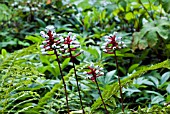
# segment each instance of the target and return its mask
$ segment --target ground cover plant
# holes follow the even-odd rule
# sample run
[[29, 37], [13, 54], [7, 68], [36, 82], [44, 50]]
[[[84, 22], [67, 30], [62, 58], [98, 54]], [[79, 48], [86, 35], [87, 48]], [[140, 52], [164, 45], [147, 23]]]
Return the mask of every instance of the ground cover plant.
[[0, 60], [0, 113], [5, 114], [31, 113], [36, 114], [74, 114], [78, 113], [93, 114], [134, 114], [132, 113], [141, 114], [170, 114], [170, 62], [169, 58], [170, 52], [170, 1], [168, 0], [85, 0], [41, 0], [37, 1], [25, 0], [2, 0], [0, 6]]

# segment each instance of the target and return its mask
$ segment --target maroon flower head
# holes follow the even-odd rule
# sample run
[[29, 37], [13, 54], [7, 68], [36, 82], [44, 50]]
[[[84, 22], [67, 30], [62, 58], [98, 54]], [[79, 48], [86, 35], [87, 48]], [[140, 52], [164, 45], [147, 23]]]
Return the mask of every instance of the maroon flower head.
[[126, 46], [122, 40], [121, 42], [122, 38], [123, 37], [119, 37], [115, 36], [117, 35], [117, 32], [114, 32], [113, 35], [107, 36], [105, 36], [105, 43], [103, 44], [101, 48], [102, 48], [104, 52], [111, 54], [114, 54], [114, 52], [116, 49], [120, 49], [126, 47]]
[[[55, 49], [59, 49], [60, 47], [60, 45], [64, 40], [62, 37], [57, 34], [56, 34], [54, 26], [50, 25], [48, 26], [47, 26], [45, 30], [46, 30], [46, 32], [42, 31], [40, 33], [42, 37], [46, 39], [46, 40], [41, 43], [44, 45], [40, 45], [41, 50], [42, 54], [48, 54], [48, 51], [51, 51]], [[56, 39], [57, 38], [59, 39]]]
[[[72, 35], [72, 34], [73, 33], [69, 32], [67, 37], [63, 39], [65, 40], [64, 41], [62, 45], [62, 49], [61, 50], [63, 54], [62, 57], [68, 58], [69, 57], [74, 58], [80, 55], [83, 51], [81, 50], [77, 50], [80, 48], [80, 44], [76, 39], [76, 35]], [[75, 54], [71, 56], [70, 53], [71, 53], [74, 52]]]
[[90, 77], [88, 77], [90, 80], [95, 81], [97, 77], [104, 75], [103, 71], [102, 73], [103, 68], [101, 68], [98, 66], [94, 66], [93, 62], [89, 67], [88, 65], [88, 69], [91, 71], [87, 72], [84, 72], [84, 74], [93, 75]]

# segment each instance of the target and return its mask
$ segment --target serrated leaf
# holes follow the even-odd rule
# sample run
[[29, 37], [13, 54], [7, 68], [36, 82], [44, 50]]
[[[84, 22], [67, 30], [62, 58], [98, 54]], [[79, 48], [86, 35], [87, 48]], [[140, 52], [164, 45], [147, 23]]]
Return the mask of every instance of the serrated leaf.
[[138, 46], [140, 50], [142, 50], [148, 47], [148, 44], [146, 40], [141, 40], [140, 39], [139, 44]]
[[148, 32], [146, 36], [147, 40], [149, 46], [152, 47], [156, 45], [158, 39], [157, 36], [156, 32], [152, 31], [151, 31], [149, 32]]

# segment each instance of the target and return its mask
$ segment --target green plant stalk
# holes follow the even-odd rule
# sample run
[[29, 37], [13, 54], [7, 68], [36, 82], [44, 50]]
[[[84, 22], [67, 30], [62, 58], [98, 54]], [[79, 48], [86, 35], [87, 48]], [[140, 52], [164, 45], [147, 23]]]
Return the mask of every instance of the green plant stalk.
[[55, 54], [57, 59], [56, 59], [58, 63], [59, 68], [62, 79], [64, 87], [65, 94], [66, 98], [66, 102], [68, 114], [70, 113], [68, 102], [68, 97], [66, 85], [62, 71], [61, 67], [60, 62], [57, 51], [54, 49], [54, 54]]
[[153, 15], [151, 15], [147, 9], [143, 4], [141, 1], [142, 0], [139, 0], [139, 2], [148, 14], [153, 21], [154, 19]]
[[71, 48], [69, 44], [68, 43], [68, 48], [70, 51], [69, 51], [71, 59], [73, 66], [74, 72], [76, 79], [76, 83], [77, 87], [80, 100], [81, 107], [83, 112], [83, 114], [85, 114], [84, 108], [83, 107], [82, 98], [80, 92], [80, 90], [79, 86], [78, 79], [76, 72], [75, 64], [73, 58], [74, 60], [72, 53], [71, 54]]
[[96, 78], [95, 77], [95, 82], [97, 86], [98, 91], [102, 101], [106, 112], [106, 114], [109, 114], [107, 108], [106, 109], [106, 104], [104, 102], [100, 89]]
[[118, 75], [118, 81], [120, 90], [120, 94], [122, 107], [122, 112], [124, 112], [123, 98], [122, 89], [120, 78], [119, 72], [119, 68], [116, 54], [116, 50], [114, 50], [115, 57], [114, 55], [115, 59], [116, 65], [116, 67]]

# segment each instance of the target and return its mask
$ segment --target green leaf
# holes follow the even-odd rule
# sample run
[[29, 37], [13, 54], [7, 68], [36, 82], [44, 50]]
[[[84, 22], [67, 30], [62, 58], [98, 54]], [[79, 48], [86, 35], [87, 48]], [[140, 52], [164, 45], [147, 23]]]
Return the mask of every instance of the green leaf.
[[140, 49], [142, 50], [148, 47], [148, 44], [146, 40], [142, 40], [142, 38], [139, 42], [139, 46], [138, 44], [139, 48]]
[[170, 1], [168, 0], [162, 0], [163, 4], [162, 5], [163, 8], [167, 13], [170, 12]]
[[151, 31], [147, 33], [146, 38], [149, 46], [152, 47], [156, 45], [158, 39], [157, 36], [156, 32], [152, 31]]
[[38, 22], [39, 23], [41, 27], [46, 27], [46, 23], [42, 20], [38, 18], [35, 18], [36, 22], [37, 20]]
[[163, 74], [161, 78], [161, 85], [165, 83], [170, 77], [170, 72], [167, 72]]
[[70, 58], [66, 58], [62, 64], [61, 68], [62, 67], [63, 70], [66, 66], [68, 66], [69, 61], [70, 63]]
[[134, 17], [133, 13], [131, 12], [127, 13], [126, 12], [125, 18], [128, 20], [132, 20]]
[[7, 52], [4, 48], [3, 50], [2, 48], [1, 53], [4, 59], [5, 57], [6, 59], [7, 53]]
[[155, 97], [151, 99], [151, 104], [157, 104], [165, 100], [163, 96], [161, 95], [159, 96], [155, 96]]
[[138, 89], [133, 87], [134, 88], [131, 88], [123, 89], [123, 91], [127, 92], [127, 95], [130, 96], [134, 93], [142, 92]]
[[43, 38], [31, 36], [26, 36], [25, 40], [26, 39], [32, 41], [34, 43], [40, 43], [41, 42]]
[[128, 73], [132, 73], [133, 71], [134, 69], [135, 71], [135, 67], [136, 68], [140, 65], [138, 64], [134, 64], [130, 66], [128, 70]]
[[166, 89], [169, 94], [170, 94], [170, 85], [169, 83]]
[[158, 88], [159, 84], [159, 83], [158, 79], [152, 76], [149, 76], [150, 80], [154, 83], [157, 88]]
[[116, 72], [116, 70], [111, 70], [113, 71], [107, 72], [105, 79], [105, 84], [109, 84], [110, 81], [111, 83], [111, 81], [114, 76]]

